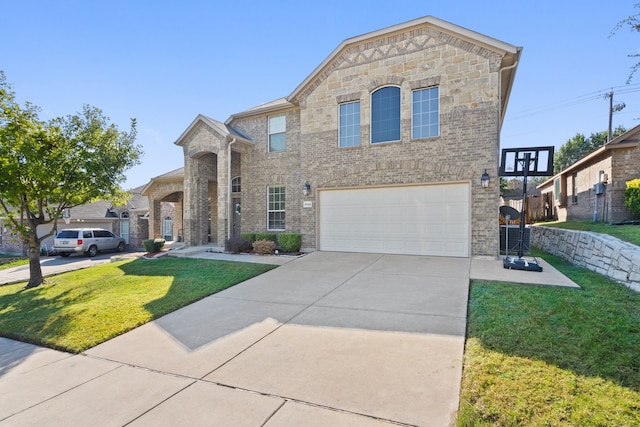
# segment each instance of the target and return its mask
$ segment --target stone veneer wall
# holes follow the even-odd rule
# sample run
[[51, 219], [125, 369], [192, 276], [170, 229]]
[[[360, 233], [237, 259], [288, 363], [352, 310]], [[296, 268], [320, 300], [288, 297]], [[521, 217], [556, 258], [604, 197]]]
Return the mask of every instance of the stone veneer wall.
[[562, 229], [540, 226], [531, 226], [531, 241], [532, 245], [547, 252], [561, 257], [576, 265], [596, 272], [609, 277], [640, 293], [640, 247], [605, 234]]

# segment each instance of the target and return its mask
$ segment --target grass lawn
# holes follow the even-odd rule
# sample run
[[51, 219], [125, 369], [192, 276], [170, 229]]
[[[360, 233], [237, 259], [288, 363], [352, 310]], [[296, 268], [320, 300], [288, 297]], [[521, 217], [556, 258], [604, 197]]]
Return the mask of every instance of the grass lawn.
[[603, 223], [599, 223], [575, 221], [558, 222], [540, 223], [536, 224], [538, 225], [566, 229], [570, 229], [584, 231], [588, 231], [607, 234], [636, 245], [640, 247], [640, 225], [611, 225]]
[[16, 267], [23, 265], [27, 265], [29, 263], [28, 258], [19, 256], [13, 256], [0, 254], [0, 270]]
[[477, 281], [472, 283], [461, 397], [458, 426], [640, 426], [640, 295], [595, 273], [574, 266], [554, 256], [543, 254], [543, 258], [581, 286], [583, 290], [518, 285]]
[[276, 267], [270, 265], [165, 257], [154, 260], [139, 259], [101, 265], [52, 277], [43, 286], [24, 290], [24, 283], [0, 287], [0, 336], [76, 353], [87, 349], [186, 305]]

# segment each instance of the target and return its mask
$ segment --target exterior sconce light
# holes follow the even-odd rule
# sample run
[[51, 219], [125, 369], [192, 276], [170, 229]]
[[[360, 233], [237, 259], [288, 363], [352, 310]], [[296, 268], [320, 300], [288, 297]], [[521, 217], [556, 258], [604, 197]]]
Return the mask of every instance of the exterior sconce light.
[[486, 169], [485, 170], [481, 177], [481, 182], [482, 188], [487, 188], [489, 185], [490, 177]]
[[303, 187], [303, 189], [302, 191], [304, 196], [308, 196], [309, 195], [311, 191], [311, 187], [309, 183], [307, 182], [306, 182]]

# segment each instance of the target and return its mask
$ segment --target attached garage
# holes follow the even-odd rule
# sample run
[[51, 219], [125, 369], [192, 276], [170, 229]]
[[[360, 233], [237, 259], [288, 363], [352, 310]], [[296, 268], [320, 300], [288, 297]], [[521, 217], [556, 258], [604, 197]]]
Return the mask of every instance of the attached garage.
[[465, 257], [469, 257], [470, 221], [470, 191], [468, 183], [326, 190], [318, 190], [319, 220], [318, 224], [319, 250], [330, 251], [361, 252]]

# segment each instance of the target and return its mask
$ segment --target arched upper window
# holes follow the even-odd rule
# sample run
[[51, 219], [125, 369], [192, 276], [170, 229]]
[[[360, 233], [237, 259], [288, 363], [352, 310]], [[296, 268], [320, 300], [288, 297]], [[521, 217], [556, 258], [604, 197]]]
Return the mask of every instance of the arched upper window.
[[400, 131], [400, 96], [401, 92], [399, 87], [391, 86], [387, 86], [374, 91], [371, 96], [371, 143], [375, 143], [397, 141], [401, 140]]
[[231, 189], [232, 193], [240, 193], [241, 191], [241, 177], [239, 176], [232, 178]]
[[129, 219], [129, 212], [127, 211], [123, 211], [122, 213], [121, 211], [120, 218], [123, 219]]

